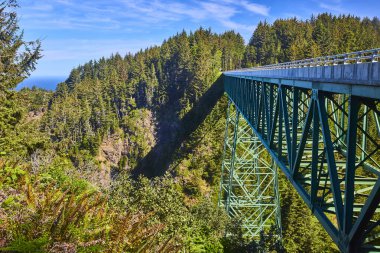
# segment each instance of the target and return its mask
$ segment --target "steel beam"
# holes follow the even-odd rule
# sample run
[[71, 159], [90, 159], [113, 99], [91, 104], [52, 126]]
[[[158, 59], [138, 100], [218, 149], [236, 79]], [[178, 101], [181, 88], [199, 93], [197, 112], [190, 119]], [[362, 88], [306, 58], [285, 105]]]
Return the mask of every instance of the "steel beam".
[[[234, 218], [240, 220], [244, 234], [247, 239], [254, 239], [259, 240], [262, 232], [267, 233], [272, 226], [275, 226], [277, 231], [281, 232], [279, 194], [278, 189], [277, 167], [271, 162], [266, 160], [266, 151], [261, 142], [253, 133], [252, 129], [241, 116], [241, 112], [236, 110], [233, 103], [229, 102], [227, 113], [227, 118], [221, 180], [218, 205], [224, 207], [229, 215]], [[279, 240], [282, 234], [277, 234]]]
[[309, 84], [294, 80], [292, 82], [279, 78], [264, 78], [240, 73], [235, 75], [228, 73], [224, 78], [225, 90], [230, 100], [245, 121], [259, 141], [292, 184], [307, 205], [312, 211], [337, 245], [344, 252], [376, 250], [380, 239], [380, 209], [378, 205], [380, 196], [380, 141], [377, 134], [380, 133], [379, 116], [380, 101], [370, 96], [365, 98], [351, 95], [354, 93], [341, 92], [337, 89], [329, 89], [317, 82]]

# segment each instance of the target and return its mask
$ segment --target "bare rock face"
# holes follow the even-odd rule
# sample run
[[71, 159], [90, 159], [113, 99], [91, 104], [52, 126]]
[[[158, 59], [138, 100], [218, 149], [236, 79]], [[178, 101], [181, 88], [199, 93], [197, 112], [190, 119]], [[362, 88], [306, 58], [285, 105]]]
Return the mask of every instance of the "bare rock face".
[[41, 109], [36, 111], [32, 111], [28, 112], [25, 122], [26, 120], [27, 123], [32, 121], [39, 120], [42, 118], [45, 113], [45, 108], [41, 108]]
[[138, 148], [142, 150], [142, 153], [141, 153], [139, 158], [141, 158], [147, 154], [156, 144], [156, 133], [155, 124], [156, 126], [155, 120], [151, 111], [145, 109], [141, 114], [141, 116], [137, 122], [135, 123], [142, 127], [141, 128], [136, 134], [142, 136], [142, 140], [141, 142], [133, 143]]
[[151, 111], [149, 111], [147, 112], [147, 116], [143, 121], [143, 127], [148, 130], [145, 133], [144, 137], [147, 142], [147, 143], [150, 148], [151, 149], [156, 143], [156, 132], [155, 125], [156, 127], [155, 119], [153, 116]]
[[122, 156], [123, 144], [122, 139], [120, 135], [114, 134], [105, 139], [104, 140], [99, 149], [99, 154], [97, 157], [97, 159], [100, 164], [100, 170], [97, 176], [99, 179], [96, 181], [102, 181], [103, 186], [110, 185], [112, 177], [111, 172], [119, 167], [119, 162]]
[[130, 116], [126, 119], [128, 127], [124, 129], [124, 138], [122, 133], [118, 133], [111, 135], [104, 139], [99, 149], [99, 155], [97, 156], [97, 160], [100, 164], [101, 173], [108, 175], [108, 178], [112, 179], [115, 173], [121, 170], [132, 170], [136, 164], [136, 161], [144, 157], [152, 148], [156, 143], [156, 137], [155, 120], [151, 111], [144, 109], [140, 110], [137, 110]]
[[115, 135], [110, 136], [104, 140], [100, 147], [100, 158], [102, 158], [98, 161], [103, 161], [107, 162], [109, 166], [118, 167], [118, 164], [121, 158], [124, 147], [122, 139], [120, 135], [115, 134]]

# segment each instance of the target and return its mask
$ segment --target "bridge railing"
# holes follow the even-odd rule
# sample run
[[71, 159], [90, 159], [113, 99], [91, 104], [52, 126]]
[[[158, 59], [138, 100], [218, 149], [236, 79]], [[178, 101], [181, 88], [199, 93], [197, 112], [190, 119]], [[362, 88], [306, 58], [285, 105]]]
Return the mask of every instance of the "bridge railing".
[[335, 55], [318, 57], [288, 62], [281, 63], [255, 67], [251, 68], [245, 68], [232, 71], [237, 72], [267, 70], [282, 69], [297, 68], [310, 67], [325, 66], [329, 66], [345, 64], [361, 63], [370, 62], [380, 62], [380, 48], [373, 49], [360, 51]]

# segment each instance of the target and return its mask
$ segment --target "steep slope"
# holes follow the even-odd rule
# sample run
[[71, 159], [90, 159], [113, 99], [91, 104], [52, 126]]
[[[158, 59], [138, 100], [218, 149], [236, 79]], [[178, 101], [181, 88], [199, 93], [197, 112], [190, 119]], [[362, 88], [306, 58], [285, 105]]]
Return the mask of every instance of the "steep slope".
[[[222, 211], [215, 206], [219, 181], [225, 119], [226, 102], [220, 80], [221, 71], [248, 66], [260, 65], [380, 46], [380, 21], [376, 18], [371, 20], [348, 16], [336, 16], [322, 14], [305, 21], [294, 19], [278, 20], [271, 24], [264, 22], [259, 24], [247, 46], [239, 34], [229, 32], [219, 35], [202, 28], [192, 33], [181, 32], [157, 46], [123, 57], [118, 54], [92, 61], [73, 69], [68, 79], [59, 85], [53, 94], [38, 90], [24, 90], [3, 103], [0, 110], [13, 112], [6, 123], [15, 122], [6, 132], [0, 143], [8, 143], [4, 147], [7, 157], [0, 157], [0, 216], [5, 222], [0, 223], [0, 247], [15, 251], [50, 251], [67, 248], [77, 251], [89, 252], [156, 251], [174, 252], [185, 249], [191, 252], [248, 252], [253, 249], [268, 250], [266, 242], [248, 244], [240, 237], [238, 221], [230, 221]], [[289, 184], [282, 177], [280, 186], [285, 250], [292, 252], [326, 252], [334, 250], [330, 239]], [[226, 228], [231, 237], [223, 239]], [[16, 99], [22, 101], [16, 111]]]

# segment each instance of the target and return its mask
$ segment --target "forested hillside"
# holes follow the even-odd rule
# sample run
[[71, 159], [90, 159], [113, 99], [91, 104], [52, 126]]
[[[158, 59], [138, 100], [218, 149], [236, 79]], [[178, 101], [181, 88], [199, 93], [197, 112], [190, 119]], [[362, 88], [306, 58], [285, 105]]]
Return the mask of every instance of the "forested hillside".
[[[362, 19], [351, 16], [334, 16], [322, 14], [305, 21], [294, 19], [278, 20], [271, 24], [263, 22], [258, 25], [247, 46], [240, 34], [233, 31], [217, 34], [208, 29], [201, 28], [191, 33], [182, 32], [164, 41], [161, 45], [123, 56], [117, 53], [107, 58], [97, 59], [73, 69], [66, 81], [58, 85], [55, 93], [37, 89], [24, 89], [19, 92], [12, 91], [18, 81], [10, 85], [0, 79], [0, 152], [0, 250], [16, 252], [264, 252], [279, 250], [290, 252], [329, 252], [337, 250], [327, 235], [283, 176], [280, 181], [284, 249], [274, 246], [270, 241], [248, 242], [243, 239], [237, 221], [232, 221], [216, 205], [223, 145], [226, 104], [220, 77], [223, 70], [267, 64], [330, 54], [380, 47], [380, 19]], [[7, 11], [0, 8], [3, 16]]]
[[295, 18], [286, 20], [280, 19], [271, 24], [264, 22], [259, 23], [252, 36], [246, 49], [243, 64], [246, 67], [276, 63], [337, 54], [363, 50], [379, 47], [380, 35], [380, 21], [376, 16], [372, 19], [366, 18], [362, 19], [354, 16], [333, 16], [327, 13], [316, 16], [312, 16], [310, 20], [306, 21], [301, 21]]

